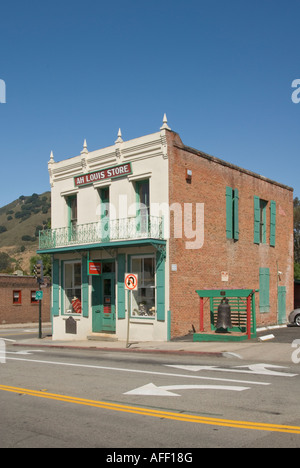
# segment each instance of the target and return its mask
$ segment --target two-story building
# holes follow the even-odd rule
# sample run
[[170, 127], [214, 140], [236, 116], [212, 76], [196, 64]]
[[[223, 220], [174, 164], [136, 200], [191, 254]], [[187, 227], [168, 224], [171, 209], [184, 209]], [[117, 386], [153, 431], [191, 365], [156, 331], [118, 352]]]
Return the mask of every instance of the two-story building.
[[[249, 288], [261, 291], [256, 296], [257, 324], [273, 324], [286, 321], [286, 315], [293, 307], [293, 189], [184, 145], [178, 134], [172, 131], [165, 118], [159, 132], [124, 142], [120, 131], [113, 146], [89, 152], [85, 141], [81, 155], [56, 163], [52, 153], [48, 164], [52, 197], [52, 229], [40, 233], [39, 253], [51, 253], [53, 261], [52, 314], [53, 326], [53, 339], [84, 339], [102, 333], [125, 341], [130, 329], [130, 339], [140, 341], [165, 340], [199, 330], [199, 298], [195, 291], [201, 289], [220, 289]], [[125, 285], [125, 273], [136, 274], [138, 286], [133, 291], [130, 284]]]

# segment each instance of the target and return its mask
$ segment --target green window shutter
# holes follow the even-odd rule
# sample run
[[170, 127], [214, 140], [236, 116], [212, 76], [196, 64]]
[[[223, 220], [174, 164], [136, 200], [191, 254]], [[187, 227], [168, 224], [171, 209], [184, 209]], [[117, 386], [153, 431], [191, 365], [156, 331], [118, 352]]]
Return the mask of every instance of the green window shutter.
[[89, 315], [89, 280], [87, 266], [87, 258], [83, 256], [82, 261], [82, 311], [83, 317], [88, 317]]
[[233, 189], [230, 187], [226, 187], [226, 235], [227, 239], [232, 239], [233, 237]]
[[256, 196], [254, 196], [254, 243], [256, 244], [260, 244], [260, 198]]
[[270, 206], [270, 246], [271, 246], [275, 247], [276, 233], [276, 203], [275, 201], [271, 201]]
[[53, 301], [52, 310], [52, 317], [59, 316], [59, 260], [57, 259], [53, 259], [52, 274], [52, 303]]
[[118, 294], [118, 319], [125, 319], [125, 289], [124, 282], [125, 278], [126, 258], [125, 254], [119, 254], [117, 258], [118, 264], [118, 282], [117, 286]]
[[270, 277], [269, 268], [260, 268], [259, 273], [259, 301], [260, 313], [266, 313], [270, 311], [270, 302], [269, 298], [270, 294], [269, 295], [270, 283]]
[[239, 194], [238, 189], [234, 189], [233, 194], [234, 195], [233, 202], [233, 211], [234, 229], [233, 236], [235, 240], [238, 240], [239, 238]]
[[157, 321], [165, 321], [165, 257], [163, 252], [158, 251], [156, 258], [156, 281], [157, 289], [156, 287], [157, 299], [156, 297], [157, 303]]

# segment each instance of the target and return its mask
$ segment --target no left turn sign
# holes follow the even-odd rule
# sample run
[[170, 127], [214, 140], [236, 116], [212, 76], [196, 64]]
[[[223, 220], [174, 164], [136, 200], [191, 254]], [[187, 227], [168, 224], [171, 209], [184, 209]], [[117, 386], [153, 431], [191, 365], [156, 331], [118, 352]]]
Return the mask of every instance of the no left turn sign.
[[134, 274], [130, 274], [129, 273], [125, 274], [125, 289], [133, 291], [133, 290], [137, 290], [138, 284], [138, 275]]

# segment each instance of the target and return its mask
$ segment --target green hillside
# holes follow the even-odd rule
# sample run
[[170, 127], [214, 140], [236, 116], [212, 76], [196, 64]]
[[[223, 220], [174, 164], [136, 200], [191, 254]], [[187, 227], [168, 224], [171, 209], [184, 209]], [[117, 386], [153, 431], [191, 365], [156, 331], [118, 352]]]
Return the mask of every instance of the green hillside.
[[[51, 197], [50, 192], [46, 192], [40, 195], [34, 193], [30, 196], [22, 196], [18, 199], [0, 209], [0, 252], [3, 258], [7, 253], [11, 261], [10, 267], [3, 269], [8, 270], [22, 269], [25, 272], [29, 272], [29, 261], [31, 256], [35, 254], [38, 247], [38, 231], [46, 228], [50, 225], [51, 213]], [[3, 271], [0, 262], [0, 272]]]

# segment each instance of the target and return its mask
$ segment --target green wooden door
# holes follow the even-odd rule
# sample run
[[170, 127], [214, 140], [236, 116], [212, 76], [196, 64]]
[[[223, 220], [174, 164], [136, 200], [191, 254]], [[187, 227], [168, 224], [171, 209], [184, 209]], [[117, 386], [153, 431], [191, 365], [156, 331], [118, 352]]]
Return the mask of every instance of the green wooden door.
[[115, 333], [116, 329], [115, 299], [115, 273], [107, 273], [93, 278], [92, 307], [93, 314], [92, 327], [94, 333], [104, 332]]
[[283, 324], [286, 323], [286, 287], [284, 286], [278, 286], [278, 322], [279, 324]]

